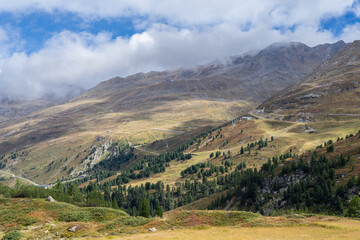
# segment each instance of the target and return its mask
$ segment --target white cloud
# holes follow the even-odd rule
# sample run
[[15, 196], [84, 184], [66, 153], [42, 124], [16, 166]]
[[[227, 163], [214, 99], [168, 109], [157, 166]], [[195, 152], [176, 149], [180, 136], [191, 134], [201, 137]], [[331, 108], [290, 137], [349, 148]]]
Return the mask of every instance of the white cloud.
[[358, 18], [359, 16], [360, 18], [360, 2], [358, 1], [354, 3], [353, 10]]
[[[27, 1], [15, 0], [11, 2], [0, 0], [0, 11], [11, 11], [20, 13], [37, 9], [48, 11], [58, 10], [75, 12], [87, 18], [100, 17], [132, 16], [137, 15], [147, 16], [146, 20], [137, 22], [138, 26], [146, 29], [141, 33], [135, 34], [129, 38], [118, 37], [113, 39], [111, 35], [105, 32], [94, 35], [85, 32], [77, 33], [65, 31], [57, 34], [46, 42], [44, 48], [37, 52], [29, 54], [19, 51], [9, 55], [9, 51], [14, 45], [9, 46], [9, 32], [0, 27], [0, 57], [3, 62], [0, 77], [0, 94], [11, 93], [18, 96], [27, 96], [34, 97], [49, 93], [66, 94], [69, 85], [89, 88], [101, 81], [117, 75], [124, 76], [141, 71], [160, 70], [192, 66], [232, 55], [240, 54], [251, 50], [264, 48], [274, 42], [299, 41], [311, 46], [326, 42], [333, 42], [342, 38], [350, 42], [359, 36], [359, 25], [346, 28], [343, 35], [336, 38], [328, 31], [319, 31], [319, 22], [322, 17], [340, 15], [350, 7], [353, 1], [348, 0], [334, 1], [319, 0], [315, 1], [306, 0], [302, 1], [279, 0], [265, 1], [256, 0], [250, 1], [226, 0], [222, 1], [208, 0], [174, 0], [170, 1], [150, 0], [112, 1], [82, 0], [78, 1], [68, 0], [49, 1], [31, 0]], [[296, 26], [295, 31], [286, 30], [282, 32], [274, 30], [274, 26]], [[156, 23], [159, 19], [167, 19], [168, 25]], [[18, 38], [17, 43], [22, 43]]]
[[356, 38], [353, 37], [356, 36], [360, 36], [360, 23], [356, 23], [356, 24], [349, 26], [348, 26], [343, 30], [342, 39], [347, 42], [350, 42], [354, 40], [360, 40], [360, 37]]
[[336, 15], [340, 14], [351, 6], [354, 0], [303, 0], [299, 1], [287, 0], [249, 0], [245, 1], [231, 0], [170, 0], [105, 0], [101, 1], [97, 0], [49, 0], [45, 1], [41, 0], [14, 0], [10, 1], [6, 0], [0, 0], [0, 11], [25, 12], [40, 10], [51, 12], [55, 10], [66, 11], [77, 13], [85, 17], [112, 17], [141, 15], [156, 20], [165, 18], [168, 22], [193, 26], [193, 25], [214, 24], [225, 22], [235, 24], [240, 24], [260, 19], [265, 15], [271, 15], [271, 23], [276, 24], [282, 24], [287, 22], [291, 24], [307, 22], [311, 23], [317, 20], [321, 16], [325, 14], [332, 15]]

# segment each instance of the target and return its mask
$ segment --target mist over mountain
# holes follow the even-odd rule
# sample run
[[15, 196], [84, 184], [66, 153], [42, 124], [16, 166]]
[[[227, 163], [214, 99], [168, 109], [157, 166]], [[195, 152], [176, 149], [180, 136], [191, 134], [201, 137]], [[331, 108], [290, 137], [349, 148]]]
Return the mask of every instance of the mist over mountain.
[[85, 90], [78, 87], [72, 86], [64, 86], [59, 88], [55, 88], [58, 94], [54, 94], [54, 91], [51, 91], [46, 94], [39, 96], [34, 95], [32, 96], [26, 95], [26, 94], [20, 97], [16, 94], [14, 95], [12, 94], [0, 95], [0, 123], [6, 121], [18, 118], [24, 116], [41, 109], [65, 103], [85, 91]]
[[332, 44], [323, 44], [312, 48], [300, 43], [282, 43], [274, 44], [252, 55], [248, 54], [241, 56], [234, 56], [229, 58], [225, 61], [215, 61], [209, 64], [195, 67], [161, 72], [140, 73], [123, 78], [118, 77], [103, 82], [81, 95], [79, 99], [95, 97], [105, 95], [109, 97], [113, 95], [112, 99], [116, 101], [118, 95], [122, 96], [123, 101], [129, 104], [133, 103], [137, 100], [168, 95], [183, 96], [202, 99], [225, 100], [225, 101], [242, 100], [257, 102], [261, 102], [267, 99], [280, 90], [298, 83], [318, 66], [329, 59], [332, 55], [336, 53], [346, 45], [343, 41]]

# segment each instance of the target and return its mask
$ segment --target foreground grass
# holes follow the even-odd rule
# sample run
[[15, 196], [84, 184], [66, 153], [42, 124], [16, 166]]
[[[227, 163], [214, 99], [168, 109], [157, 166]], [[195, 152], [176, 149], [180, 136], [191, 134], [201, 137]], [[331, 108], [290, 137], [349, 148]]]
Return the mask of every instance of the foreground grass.
[[[220, 211], [182, 211], [178, 212], [171, 212], [167, 214], [167, 219], [163, 222], [172, 223], [169, 227], [153, 233], [140, 233], [129, 236], [115, 237], [111, 237], [111, 239], [160, 239], [205, 239], [209, 240], [226, 239], [248, 240], [257, 239], [277, 240], [300, 239], [360, 239], [360, 221], [342, 218], [317, 215], [304, 215], [272, 217], [264, 217], [258, 214], [236, 211], [232, 212]], [[156, 225], [154, 221], [150, 225]]]
[[[171, 231], [164, 231], [152, 233], [138, 234], [122, 238], [120, 239], [135, 239], [139, 240], [144, 239], [150, 240], [155, 239], [159, 240], [164, 239], [205, 239], [209, 240], [228, 239], [240, 240], [241, 239], [247, 240], [258, 239], [276, 240], [285, 239], [287, 240], [292, 239], [360, 239], [360, 222], [346, 220], [334, 223], [330, 227], [316, 226], [305, 226], [283, 227], [240, 227], [242, 228], [234, 227], [216, 227], [185, 229], [179, 229]], [[346, 227], [342, 228], [345, 223]]]

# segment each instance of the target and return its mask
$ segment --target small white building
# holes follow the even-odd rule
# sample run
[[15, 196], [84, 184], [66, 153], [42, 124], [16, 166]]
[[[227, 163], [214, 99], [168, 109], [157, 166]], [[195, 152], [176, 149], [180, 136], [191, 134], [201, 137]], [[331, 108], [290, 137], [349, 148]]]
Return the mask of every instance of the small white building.
[[253, 118], [251, 117], [242, 117], [242, 119], [247, 120], [251, 120]]

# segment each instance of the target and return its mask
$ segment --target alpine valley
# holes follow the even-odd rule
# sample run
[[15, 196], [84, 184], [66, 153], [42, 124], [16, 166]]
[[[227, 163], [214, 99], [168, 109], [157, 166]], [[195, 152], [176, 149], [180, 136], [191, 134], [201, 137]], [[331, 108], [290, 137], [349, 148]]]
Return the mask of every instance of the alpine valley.
[[305, 239], [340, 239], [357, 239], [360, 231], [360, 193], [360, 40], [349, 43], [339, 42], [311, 47], [297, 42], [273, 44], [258, 52], [214, 61], [208, 64], [159, 72], [138, 73], [127, 77], [114, 77], [86, 90], [74, 88], [69, 95], [60, 99], [48, 97], [30, 100], [6, 98], [0, 101], [0, 235], [21, 234], [28, 239], [85, 238], [168, 239], [171, 233], [174, 238], [211, 239], [239, 239], [232, 237], [241, 235], [246, 239], [296, 239], [301, 235]]

